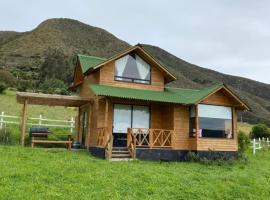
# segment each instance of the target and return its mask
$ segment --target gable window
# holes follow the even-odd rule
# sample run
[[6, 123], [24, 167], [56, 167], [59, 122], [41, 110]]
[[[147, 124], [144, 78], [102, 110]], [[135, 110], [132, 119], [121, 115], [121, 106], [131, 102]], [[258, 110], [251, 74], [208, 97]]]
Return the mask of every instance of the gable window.
[[199, 104], [198, 107], [198, 112], [199, 128], [201, 132], [201, 137], [216, 138], [232, 138], [233, 131], [232, 126], [232, 109], [231, 107], [221, 106], [209, 105]]
[[150, 66], [150, 65], [137, 55], [133, 53], [131, 53], [115, 61], [115, 80], [122, 81], [137, 83], [150, 84], [151, 73]]

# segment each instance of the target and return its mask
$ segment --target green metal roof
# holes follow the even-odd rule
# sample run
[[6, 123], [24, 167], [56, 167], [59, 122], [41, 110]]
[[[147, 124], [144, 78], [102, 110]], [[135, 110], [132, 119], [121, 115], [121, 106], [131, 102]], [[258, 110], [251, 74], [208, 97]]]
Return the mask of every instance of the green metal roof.
[[97, 65], [105, 61], [106, 60], [107, 60], [106, 58], [102, 58], [93, 56], [89, 56], [78, 54], [77, 56], [81, 66], [83, 73], [85, 73], [88, 69], [92, 68]]
[[192, 89], [176, 88], [172, 88], [168, 87], [164, 88], [164, 91], [159, 91], [147, 90], [135, 89], [120, 87], [111, 86], [103, 85], [91, 84], [89, 86], [93, 92], [97, 95], [114, 97], [131, 99], [142, 100], [161, 102], [173, 103], [184, 104], [196, 104], [209, 94], [224, 86], [221, 84], [216, 84], [212, 86], [201, 89]]

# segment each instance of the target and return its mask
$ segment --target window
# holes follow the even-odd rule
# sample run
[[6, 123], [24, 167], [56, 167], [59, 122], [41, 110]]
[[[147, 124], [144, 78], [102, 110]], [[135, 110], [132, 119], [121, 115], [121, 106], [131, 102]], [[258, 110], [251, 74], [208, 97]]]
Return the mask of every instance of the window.
[[198, 106], [199, 128], [201, 131], [201, 137], [218, 138], [232, 138], [232, 108], [230, 107], [221, 106], [207, 105], [199, 104]]
[[135, 54], [129, 54], [115, 61], [115, 80], [130, 82], [148, 84], [150, 84], [150, 65], [147, 63], [137, 55]]
[[147, 106], [136, 106], [120, 104], [115, 104], [114, 107], [114, 115], [113, 132], [116, 133], [127, 133], [127, 128], [149, 128], [150, 122], [150, 116], [149, 107]]

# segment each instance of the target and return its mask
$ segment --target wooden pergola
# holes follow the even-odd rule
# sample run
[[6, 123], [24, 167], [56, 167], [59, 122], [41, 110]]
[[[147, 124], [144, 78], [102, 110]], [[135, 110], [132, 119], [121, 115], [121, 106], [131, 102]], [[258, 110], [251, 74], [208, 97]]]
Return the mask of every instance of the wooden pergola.
[[83, 97], [75, 96], [60, 95], [48, 94], [33, 93], [25, 92], [17, 92], [16, 96], [17, 100], [18, 103], [23, 104], [22, 111], [22, 119], [21, 132], [20, 139], [21, 145], [24, 145], [25, 137], [26, 122], [27, 116], [27, 106], [28, 104], [35, 105], [58, 106], [71, 107], [79, 107], [86, 104], [92, 103], [93, 101], [92, 99]]

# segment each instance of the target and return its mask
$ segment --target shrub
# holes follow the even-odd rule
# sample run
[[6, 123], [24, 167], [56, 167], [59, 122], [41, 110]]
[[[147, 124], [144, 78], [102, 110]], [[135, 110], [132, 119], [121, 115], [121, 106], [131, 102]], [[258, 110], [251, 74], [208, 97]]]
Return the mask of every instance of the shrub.
[[6, 87], [13, 87], [15, 85], [16, 79], [9, 71], [5, 70], [0, 70], [0, 82], [4, 83], [4, 84], [8, 86]]
[[192, 162], [198, 162], [200, 160], [196, 153], [191, 151], [188, 151], [188, 152], [185, 158], [185, 161]]
[[250, 144], [250, 139], [246, 133], [242, 131], [239, 131], [238, 134], [238, 150], [240, 154], [243, 154], [248, 148]]
[[5, 128], [0, 128], [0, 144], [6, 144], [4, 145], [11, 144], [12, 140], [12, 135], [10, 130], [4, 127]]
[[67, 87], [64, 82], [58, 79], [52, 78], [53, 79], [48, 79], [43, 82], [39, 87], [42, 92], [44, 93], [55, 94], [59, 94], [66, 95], [68, 94]]
[[0, 94], [5, 93], [3, 92], [7, 89], [7, 85], [5, 83], [1, 82], [0, 83]]
[[250, 134], [252, 138], [259, 138], [266, 137], [270, 137], [270, 132], [268, 128], [265, 124], [258, 124], [254, 126], [253, 127]]

